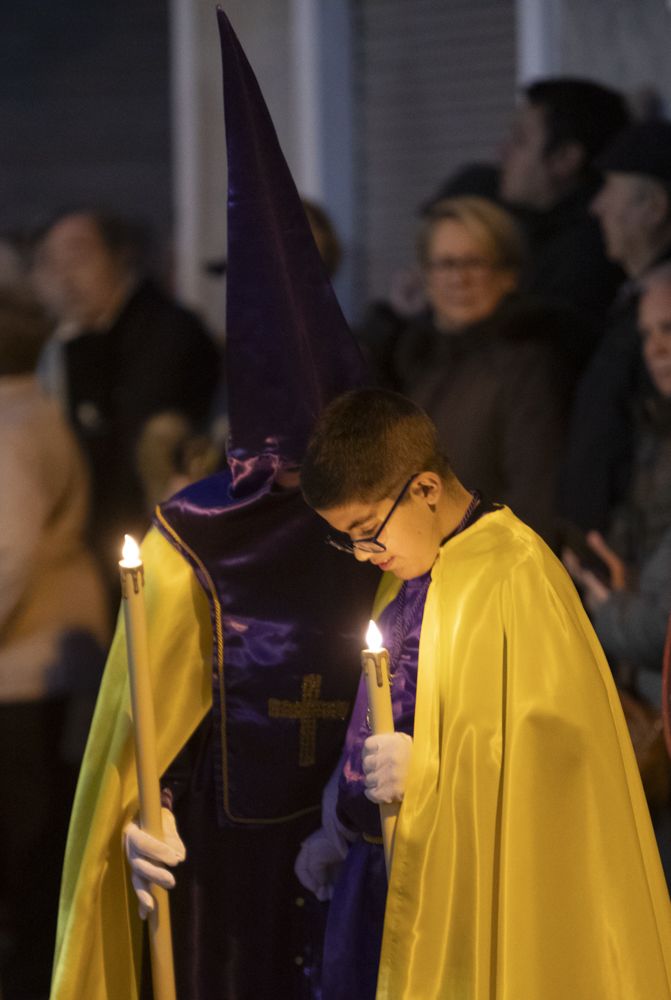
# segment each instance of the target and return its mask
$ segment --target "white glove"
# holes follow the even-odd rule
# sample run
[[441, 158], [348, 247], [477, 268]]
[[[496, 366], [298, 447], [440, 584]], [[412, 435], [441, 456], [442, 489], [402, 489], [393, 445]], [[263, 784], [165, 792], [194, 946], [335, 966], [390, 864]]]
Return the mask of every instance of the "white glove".
[[368, 737], [364, 743], [362, 751], [362, 765], [365, 776], [366, 797], [376, 804], [402, 801], [404, 794], [412, 749], [412, 737], [402, 732], [396, 732]]
[[294, 866], [295, 874], [303, 886], [313, 892], [319, 900], [324, 901], [332, 898], [334, 886], [340, 866], [347, 854], [351, 842], [357, 838], [357, 834], [345, 827], [336, 816], [339, 778], [342, 772], [343, 762], [342, 757], [324, 788], [322, 799], [322, 827], [309, 836], [302, 844]]
[[158, 839], [143, 831], [135, 821], [128, 822], [123, 831], [124, 848], [131, 868], [131, 882], [138, 898], [140, 918], [144, 920], [154, 908], [155, 902], [151, 894], [150, 887], [152, 883], [167, 889], [174, 887], [175, 878], [165, 865], [173, 866], [183, 861], [186, 856], [186, 849], [177, 831], [174, 815], [169, 809], [162, 807], [163, 840]]
[[304, 840], [294, 865], [295, 874], [303, 886], [314, 893], [318, 900], [323, 901], [331, 899], [339, 868], [347, 853], [348, 845], [344, 838], [333, 839], [329, 832], [322, 827]]

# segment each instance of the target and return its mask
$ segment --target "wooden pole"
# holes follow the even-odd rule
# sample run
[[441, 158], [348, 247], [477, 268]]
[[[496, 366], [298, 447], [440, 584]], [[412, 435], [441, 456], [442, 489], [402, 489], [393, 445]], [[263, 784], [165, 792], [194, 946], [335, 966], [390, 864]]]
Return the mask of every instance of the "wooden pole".
[[[159, 777], [157, 764], [154, 710], [150, 680], [146, 616], [144, 597], [144, 570], [137, 546], [134, 542], [135, 549], [128, 551], [124, 546], [124, 557], [119, 564], [120, 568], [127, 649], [140, 809], [140, 824], [143, 830], [158, 839], [163, 839]], [[148, 923], [154, 1000], [176, 1000], [168, 891], [153, 885], [151, 891], [156, 904], [148, 917]]]

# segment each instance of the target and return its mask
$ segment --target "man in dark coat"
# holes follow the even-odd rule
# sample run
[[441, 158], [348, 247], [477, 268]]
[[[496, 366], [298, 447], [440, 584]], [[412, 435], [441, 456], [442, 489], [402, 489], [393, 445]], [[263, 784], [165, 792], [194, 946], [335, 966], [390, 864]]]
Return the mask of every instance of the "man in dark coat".
[[134, 455], [141, 430], [149, 417], [164, 411], [177, 411], [198, 426], [206, 422], [219, 374], [220, 362], [217, 347], [196, 315], [179, 305], [142, 273], [135, 234], [128, 222], [100, 213], [77, 211], [60, 216], [44, 233], [37, 248], [35, 274], [37, 286], [63, 328], [69, 329], [62, 345], [63, 402], [88, 458], [92, 476], [93, 498], [92, 536], [104, 565], [114, 567], [124, 532], [145, 529], [148, 518]]
[[525, 288], [552, 302], [571, 307], [591, 322], [589, 329], [581, 325], [581, 341], [572, 345], [580, 366], [586, 362], [601, 335], [606, 312], [623, 277], [619, 268], [606, 257], [598, 224], [587, 209], [601, 181], [593, 160], [627, 123], [628, 117], [624, 100], [620, 94], [591, 81], [568, 78], [549, 78], [537, 81], [526, 88], [503, 151], [500, 193], [503, 200], [522, 213], [529, 237], [530, 249]]

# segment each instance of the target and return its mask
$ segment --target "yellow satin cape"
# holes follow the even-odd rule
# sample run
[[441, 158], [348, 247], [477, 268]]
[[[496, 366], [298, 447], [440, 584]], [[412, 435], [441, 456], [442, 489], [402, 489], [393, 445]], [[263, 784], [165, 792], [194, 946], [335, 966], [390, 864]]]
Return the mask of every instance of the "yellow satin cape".
[[[136, 1000], [139, 988], [141, 929], [135, 897], [129, 882], [122, 844], [122, 827], [139, 808], [128, 683], [124, 621], [120, 616], [105, 671], [78, 784], [67, 843], [61, 892], [51, 1000]], [[160, 773], [169, 765], [211, 706], [212, 631], [207, 598], [186, 560], [153, 528], [143, 542], [142, 555], [145, 568], [148, 633], [156, 721], [158, 766]]]
[[433, 571], [421, 633], [413, 758], [398, 825], [387, 905], [377, 997], [381, 1000], [662, 1000], [671, 997], [671, 907], [631, 744], [609, 668], [567, 573], [545, 545], [506, 508], [489, 514], [444, 546]]

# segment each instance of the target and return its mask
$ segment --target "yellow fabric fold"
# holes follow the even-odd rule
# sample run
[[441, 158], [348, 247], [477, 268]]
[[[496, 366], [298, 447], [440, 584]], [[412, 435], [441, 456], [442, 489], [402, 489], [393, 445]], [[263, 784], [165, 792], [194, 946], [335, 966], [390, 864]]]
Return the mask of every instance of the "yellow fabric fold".
[[377, 996], [381, 1000], [659, 1000], [671, 997], [671, 909], [652, 828], [624, 718], [607, 663], [569, 577], [547, 547], [506, 508], [487, 515], [443, 547], [431, 577], [420, 642], [414, 748], [408, 784], [399, 819], [387, 905]]
[[[122, 843], [122, 827], [139, 809], [128, 682], [124, 622], [121, 613], [109, 655], [79, 779], [67, 843], [61, 892], [51, 1000], [137, 1000], [139, 984], [140, 924], [135, 896], [128, 879]], [[155, 528], [150, 530], [143, 543], [142, 554], [145, 570], [149, 650], [156, 722], [158, 767], [161, 773], [169, 765], [211, 706], [212, 632], [208, 602], [189, 565]]]

